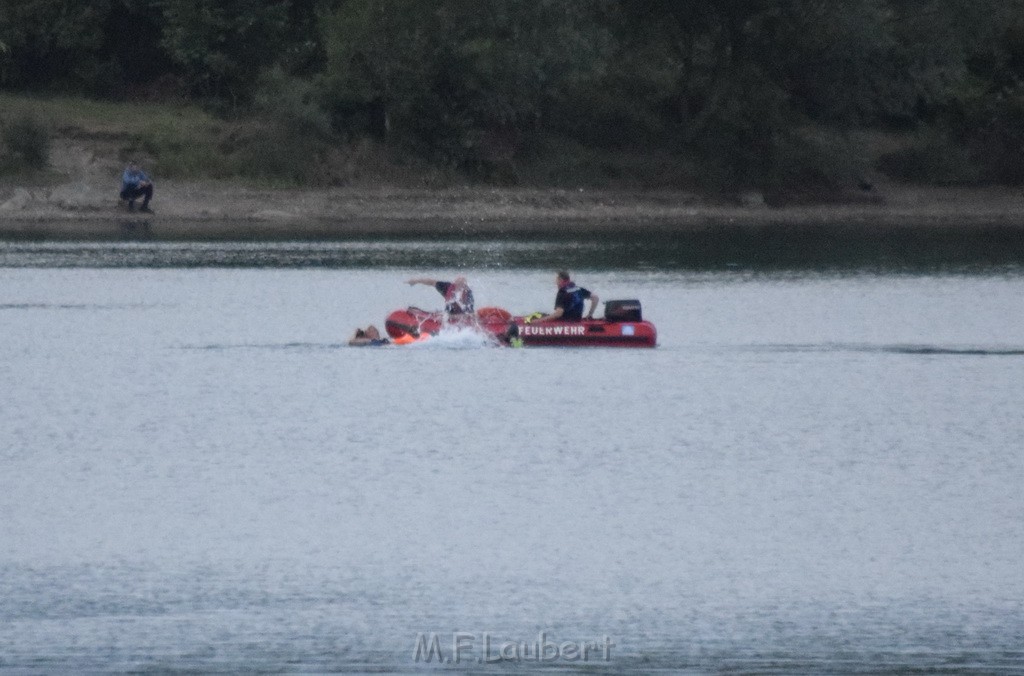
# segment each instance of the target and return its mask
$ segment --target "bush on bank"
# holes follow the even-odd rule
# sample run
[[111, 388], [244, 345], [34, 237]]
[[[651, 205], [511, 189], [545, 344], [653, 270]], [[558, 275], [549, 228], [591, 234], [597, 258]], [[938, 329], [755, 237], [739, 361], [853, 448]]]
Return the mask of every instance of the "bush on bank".
[[28, 171], [40, 171], [48, 167], [50, 152], [50, 134], [46, 127], [32, 116], [24, 115], [9, 121], [0, 121], [0, 173], [16, 173]]

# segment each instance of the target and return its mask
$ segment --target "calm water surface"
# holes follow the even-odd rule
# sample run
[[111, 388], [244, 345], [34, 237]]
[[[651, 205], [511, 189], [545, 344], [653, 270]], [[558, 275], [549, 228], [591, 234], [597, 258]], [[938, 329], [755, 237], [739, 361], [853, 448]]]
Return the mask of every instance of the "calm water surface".
[[[436, 633], [446, 658], [459, 631], [467, 648], [455, 668], [486, 673], [538, 668], [576, 672], [870, 672], [1019, 673], [1024, 669], [1024, 269], [1015, 254], [977, 243], [886, 259], [857, 253], [767, 264], [761, 248], [720, 244], [722, 255], [695, 266], [682, 248], [603, 243], [469, 241], [281, 244], [0, 243], [0, 672], [129, 671], [416, 672], [438, 668], [413, 659], [418, 637]], [[480, 305], [527, 311], [551, 306], [554, 269], [564, 264], [604, 299], [638, 297], [660, 333], [657, 350], [490, 349], [473, 336], [451, 336], [414, 348], [355, 349], [344, 346], [354, 327], [382, 321], [390, 308], [440, 305], [436, 292], [403, 284], [408, 276], [468, 274]], [[612, 643], [586, 660], [485, 662], [506, 642], [534, 643], [542, 631], [551, 644]]]

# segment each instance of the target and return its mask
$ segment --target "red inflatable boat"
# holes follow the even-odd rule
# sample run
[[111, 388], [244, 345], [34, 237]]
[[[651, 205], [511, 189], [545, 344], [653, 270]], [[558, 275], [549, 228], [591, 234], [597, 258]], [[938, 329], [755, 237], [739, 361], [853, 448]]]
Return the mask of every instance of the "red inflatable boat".
[[430, 312], [414, 307], [392, 312], [386, 319], [385, 328], [394, 343], [403, 344], [423, 341], [438, 333], [446, 324], [457, 327], [472, 327], [490, 334], [501, 344], [520, 346], [598, 347], [655, 347], [657, 340], [657, 331], [653, 324], [642, 319], [640, 302], [635, 300], [606, 302], [605, 319], [536, 322], [529, 316], [514, 316], [504, 309], [495, 307], [482, 308], [473, 314], [445, 316], [442, 312]]

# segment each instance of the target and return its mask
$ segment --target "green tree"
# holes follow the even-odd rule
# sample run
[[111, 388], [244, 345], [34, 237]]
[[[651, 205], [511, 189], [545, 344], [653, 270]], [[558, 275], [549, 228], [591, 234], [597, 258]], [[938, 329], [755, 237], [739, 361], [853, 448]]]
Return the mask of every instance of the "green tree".
[[101, 50], [106, 66], [103, 73], [105, 80], [97, 83], [102, 94], [115, 98], [122, 98], [140, 92], [152, 91], [151, 87], [161, 87], [160, 77], [174, 72], [174, 64], [162, 46], [162, 25], [161, 14], [155, 0], [111, 0], [110, 11], [104, 23], [104, 39]]
[[201, 95], [217, 97], [236, 105], [250, 95], [262, 69], [274, 63], [286, 42], [288, 23], [288, 5], [286, 0], [266, 3], [260, 0], [224, 0], [211, 4], [203, 0], [160, 0], [164, 24], [163, 44], [172, 59], [183, 69], [195, 91]]
[[343, 0], [289, 0], [288, 11], [286, 43], [280, 58], [280, 64], [288, 73], [305, 77], [311, 77], [323, 71], [325, 56], [319, 23], [322, 16], [328, 15], [337, 9]]
[[640, 64], [634, 82], [663, 82], [663, 107], [679, 144], [697, 150], [707, 162], [723, 164], [741, 182], [766, 182], [826, 178], [825, 172], [814, 170], [817, 154], [800, 131], [809, 121], [844, 127], [868, 124], [914, 124], [942, 109], [954, 94], [969, 84], [967, 67], [972, 49], [993, 39], [992, 27], [1005, 20], [1008, 6], [1020, 0], [850, 0], [842, 3], [829, 0], [637, 0], [618, 3], [617, 34], [624, 51], [649, 53], [646, 67]]
[[595, 38], [596, 26], [585, 9], [553, 0], [534, 2], [526, 0], [451, 0], [429, 4], [408, 0], [351, 0], [324, 21], [327, 60], [327, 79], [335, 109], [347, 115], [348, 125], [390, 137], [425, 154], [459, 166], [485, 169], [493, 157], [514, 154], [529, 133], [541, 129], [560, 98], [589, 71], [600, 67], [602, 40]]
[[698, 153], [718, 182], [749, 184], [775, 184], [795, 173], [805, 173], [788, 165], [797, 157], [803, 163], [810, 156], [794, 132], [801, 122], [783, 83], [776, 76], [777, 55], [784, 50], [772, 34], [793, 2], [784, 3], [776, 0], [643, 0], [620, 3], [617, 21], [624, 50], [644, 49], [648, 55], [645, 80], [664, 83], [661, 108], [665, 119], [666, 145]]
[[969, 38], [964, 41], [969, 76], [949, 97], [939, 116], [941, 129], [959, 143], [966, 147], [981, 179], [986, 182], [1014, 185], [1024, 184], [1024, 84], [1024, 1], [1010, 0], [1001, 2], [981, 2], [979, 7], [961, 8], [959, 26]]
[[893, 16], [886, 0], [854, 0], [838, 3], [815, 0], [797, 0], [783, 4], [761, 18], [755, 37], [755, 54], [767, 77], [783, 90], [794, 108], [814, 120], [846, 124], [873, 119], [882, 114], [904, 114], [910, 105], [906, 103], [909, 72], [893, 31]]
[[81, 88], [90, 82], [101, 59], [100, 48], [103, 42], [103, 23], [110, 9], [110, 0], [100, 0], [84, 3], [73, 0], [4, 0], [0, 5], [0, 40], [7, 48], [7, 66], [0, 72], [3, 76], [2, 84], [14, 88], [42, 88], [56, 82], [70, 88]]
[[0, 39], [0, 83], [5, 82], [7, 78], [6, 74], [7, 70], [10, 53], [9, 47]]
[[324, 184], [330, 179], [324, 175], [322, 160], [331, 144], [332, 136], [328, 116], [318, 104], [315, 87], [307, 81], [288, 75], [280, 68], [273, 68], [263, 74], [254, 93], [247, 132], [237, 139], [238, 153], [241, 159], [240, 174], [263, 179], [293, 183]]
[[623, 38], [627, 48], [634, 49], [644, 42], [660, 45], [662, 62], [673, 72], [672, 98], [681, 129], [690, 138], [701, 133], [709, 121], [721, 110], [730, 106], [729, 99], [739, 94], [738, 84], [756, 64], [749, 58], [748, 50], [753, 22], [773, 3], [762, 0], [743, 2], [736, 0], [642, 0], [621, 3]]

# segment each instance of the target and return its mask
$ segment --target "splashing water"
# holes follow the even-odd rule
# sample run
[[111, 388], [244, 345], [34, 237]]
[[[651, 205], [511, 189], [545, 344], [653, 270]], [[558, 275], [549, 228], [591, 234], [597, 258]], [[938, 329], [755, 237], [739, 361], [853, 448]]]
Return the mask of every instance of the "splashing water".
[[438, 333], [426, 341], [413, 343], [404, 347], [411, 347], [419, 349], [476, 349], [500, 346], [499, 341], [490, 333], [476, 326], [460, 326], [447, 324]]

